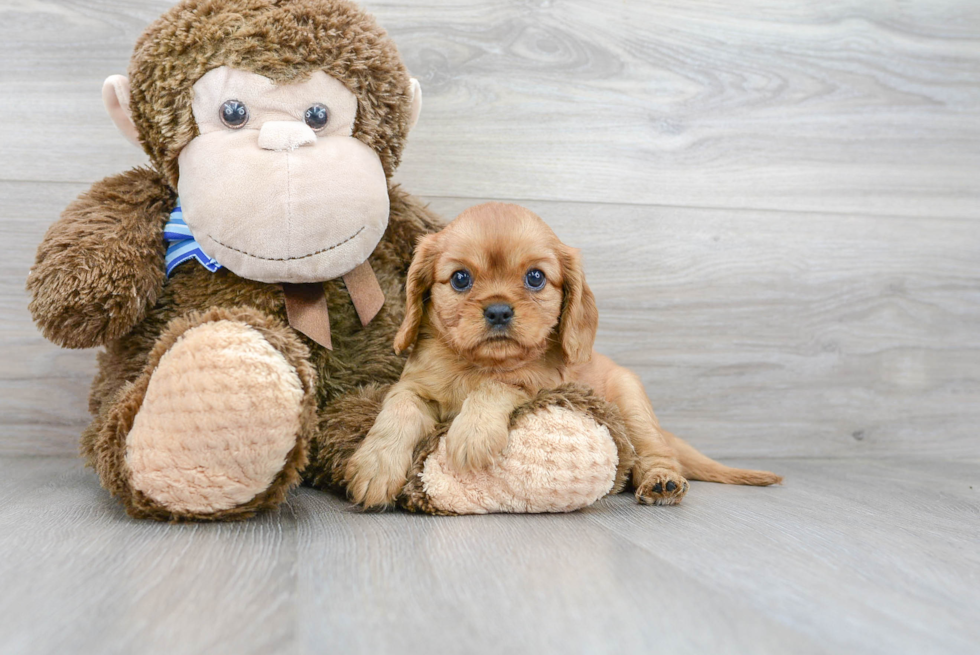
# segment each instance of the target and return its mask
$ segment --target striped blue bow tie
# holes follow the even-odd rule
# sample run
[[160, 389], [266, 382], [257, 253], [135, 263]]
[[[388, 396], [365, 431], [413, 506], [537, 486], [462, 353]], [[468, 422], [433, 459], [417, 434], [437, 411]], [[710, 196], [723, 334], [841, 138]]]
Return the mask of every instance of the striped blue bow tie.
[[220, 264], [204, 252], [192, 235], [183, 218], [179, 197], [177, 205], [171, 213], [169, 221], [164, 225], [164, 238], [168, 245], [166, 256], [166, 273], [168, 277], [177, 266], [193, 257], [210, 272], [214, 272], [221, 268]]

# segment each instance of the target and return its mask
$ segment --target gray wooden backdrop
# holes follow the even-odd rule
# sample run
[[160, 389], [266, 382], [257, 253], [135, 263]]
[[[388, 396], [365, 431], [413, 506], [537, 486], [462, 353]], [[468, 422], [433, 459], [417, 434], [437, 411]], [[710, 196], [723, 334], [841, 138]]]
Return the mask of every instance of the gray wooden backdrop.
[[[980, 457], [980, 88], [980, 5], [975, 0], [791, 2], [532, 0], [367, 1], [394, 37], [411, 71], [423, 84], [425, 106], [397, 179], [447, 217], [485, 198], [525, 203], [546, 218], [566, 242], [582, 248], [601, 311], [600, 349], [641, 373], [664, 423], [714, 455], [845, 457], [855, 455]], [[95, 180], [146, 160], [116, 133], [101, 105], [100, 84], [111, 73], [124, 72], [134, 39], [169, 3], [156, 0], [4, 0], [0, 5], [0, 224], [6, 241], [0, 271], [0, 453], [70, 453], [86, 420], [85, 397], [95, 354], [60, 350], [40, 339], [26, 312], [25, 277], [37, 243], [63, 206]]]

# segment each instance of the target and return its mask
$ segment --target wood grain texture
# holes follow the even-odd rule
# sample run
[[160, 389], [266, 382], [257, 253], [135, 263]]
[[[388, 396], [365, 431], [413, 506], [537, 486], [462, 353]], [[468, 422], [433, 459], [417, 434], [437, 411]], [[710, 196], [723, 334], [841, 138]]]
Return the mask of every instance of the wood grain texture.
[[923, 216], [942, 215], [976, 219], [980, 160], [980, 13], [971, 1], [878, 3], [856, 0], [829, 3], [741, 2], [640, 1], [498, 2], [444, 0], [437, 18], [398, 1], [376, 6], [430, 99], [408, 153], [401, 178], [419, 192], [428, 195], [508, 197], [711, 207], [740, 207]]
[[[977, 462], [780, 460], [785, 486], [763, 489], [695, 483], [682, 505], [672, 508], [638, 506], [628, 494], [608, 499], [585, 511], [569, 515], [445, 517], [354, 513], [345, 501], [310, 489], [297, 492], [283, 511], [238, 525], [168, 525], [128, 520], [73, 458], [0, 458], [0, 651], [9, 655], [59, 653], [357, 653], [626, 652], [669, 653], [975, 653], [980, 643], [980, 589], [973, 583], [980, 572], [980, 469]], [[743, 459], [742, 465], [762, 466], [772, 462]]]
[[95, 373], [95, 354], [93, 350], [79, 351], [63, 350], [44, 340], [33, 324], [27, 309], [29, 298], [25, 288], [27, 275], [37, 246], [48, 227], [70, 201], [85, 189], [86, 185], [0, 182], [0, 222], [8, 249], [6, 256], [0, 260], [0, 422], [4, 426], [0, 442], [0, 453], [64, 454], [77, 452], [78, 437], [88, 422], [87, 390]]
[[742, 608], [755, 608], [817, 641], [826, 652], [897, 653], [969, 653], [980, 648], [980, 627], [974, 619], [980, 609], [980, 588], [973, 582], [980, 573], [980, 557], [975, 546], [980, 540], [980, 469], [976, 460], [967, 463], [863, 460], [810, 461], [781, 460], [777, 470], [786, 476], [785, 486], [763, 489], [695, 483], [681, 512], [641, 513], [618, 498], [588, 516], [611, 533], [644, 547], [704, 584], [740, 600]]
[[[300, 556], [299, 594], [303, 599], [300, 642], [311, 653], [329, 643], [340, 652], [373, 653], [556, 653], [560, 652], [611, 653], [636, 652], [677, 653], [821, 652], [819, 646], [759, 612], [744, 612], [736, 596], [719, 594], [715, 585], [701, 583], [649, 552], [645, 545], [627, 541], [590, 520], [591, 513], [549, 516], [431, 517], [395, 513], [389, 514], [352, 513], [347, 502], [327, 495], [307, 493], [297, 514]], [[629, 507], [624, 511], [643, 511], [626, 496], [613, 504]], [[704, 630], [704, 616], [715, 616], [713, 630]], [[683, 592], [684, 602], [670, 600]]]
[[82, 469], [76, 459], [45, 457], [0, 460], [0, 573], [0, 651], [7, 655], [61, 653], [224, 653], [261, 654], [294, 652], [295, 582], [295, 534], [289, 513], [267, 515], [247, 524], [173, 525], [128, 519], [120, 506], [101, 489], [93, 472]]
[[[413, 73], [422, 80], [426, 105], [399, 177], [419, 195], [501, 197], [713, 207], [736, 207], [977, 218], [980, 140], [980, 12], [970, 0], [894, 4], [854, 0], [789, 5], [773, 0], [732, 3], [678, 0], [651, 2], [428, 0], [424, 3], [380, 0], [365, 3], [393, 35]], [[39, 0], [0, 6], [0, 106], [1, 180], [91, 181], [144, 159], [114, 131], [102, 108], [98, 90], [106, 75], [124, 71], [135, 37], [170, 2], [119, 0], [67, 3]]]

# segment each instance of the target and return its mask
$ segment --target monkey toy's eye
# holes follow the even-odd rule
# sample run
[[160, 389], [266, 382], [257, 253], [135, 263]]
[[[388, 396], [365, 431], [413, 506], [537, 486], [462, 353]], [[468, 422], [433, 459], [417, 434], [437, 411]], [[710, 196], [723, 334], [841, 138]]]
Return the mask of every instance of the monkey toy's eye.
[[328, 122], [329, 114], [327, 107], [321, 104], [317, 103], [308, 108], [305, 112], [305, 121], [307, 125], [315, 131], [322, 130]]
[[453, 289], [458, 292], [464, 292], [471, 288], [472, 284], [472, 276], [467, 270], [458, 270], [451, 275], [450, 282]]
[[540, 269], [531, 269], [526, 273], [524, 282], [527, 288], [533, 291], [539, 291], [546, 285], [546, 276]]
[[222, 104], [219, 112], [220, 118], [223, 124], [230, 128], [235, 129], [243, 127], [248, 121], [249, 115], [248, 110], [244, 103], [237, 100], [228, 100]]

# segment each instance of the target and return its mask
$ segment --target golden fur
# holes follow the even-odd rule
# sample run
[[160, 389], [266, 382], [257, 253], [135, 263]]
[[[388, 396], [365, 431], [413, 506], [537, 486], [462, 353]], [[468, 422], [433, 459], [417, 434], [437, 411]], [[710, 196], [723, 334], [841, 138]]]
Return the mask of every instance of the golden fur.
[[[507, 447], [510, 413], [541, 390], [569, 382], [585, 383], [620, 410], [637, 457], [631, 474], [639, 502], [674, 505], [688, 490], [687, 478], [739, 484], [768, 485], [782, 480], [772, 473], [729, 468], [711, 460], [680, 439], [661, 428], [638, 376], [592, 350], [599, 318], [594, 297], [585, 280], [578, 251], [563, 244], [541, 219], [522, 206], [488, 203], [467, 210], [442, 231], [421, 239], [408, 275], [406, 316], [395, 339], [396, 353], [415, 345], [399, 382], [392, 387], [375, 424], [348, 465], [347, 476], [352, 499], [366, 506], [391, 505], [406, 482], [414, 448], [442, 421], [453, 421], [445, 437], [450, 462], [461, 470], [487, 467]], [[483, 314], [488, 306], [503, 303], [513, 308], [513, 317], [506, 327], [493, 328]], [[468, 271], [473, 285], [462, 293], [452, 288], [450, 278], [459, 270]], [[530, 269], [539, 269], [547, 279], [542, 289], [533, 291], [524, 282]]]

